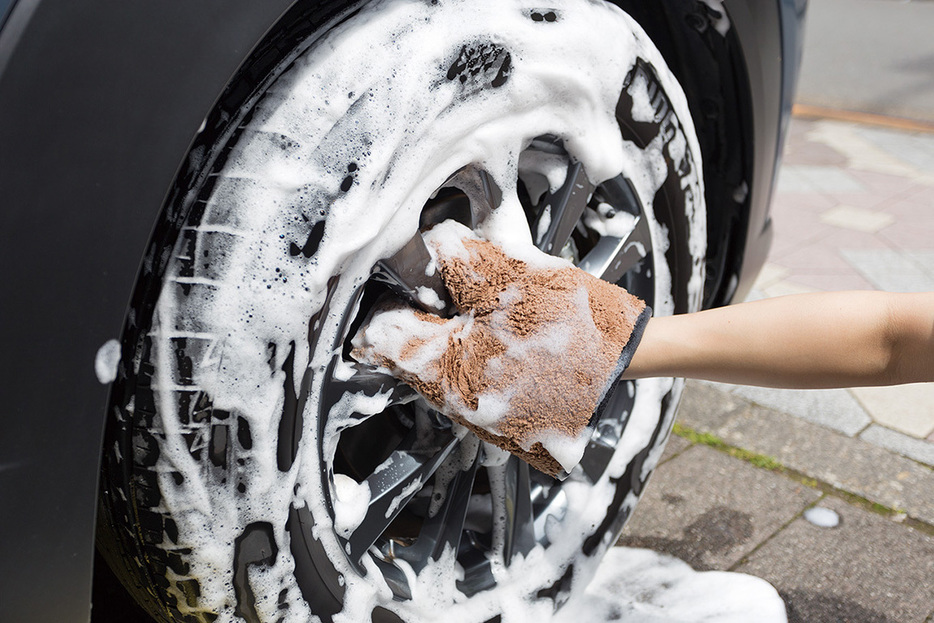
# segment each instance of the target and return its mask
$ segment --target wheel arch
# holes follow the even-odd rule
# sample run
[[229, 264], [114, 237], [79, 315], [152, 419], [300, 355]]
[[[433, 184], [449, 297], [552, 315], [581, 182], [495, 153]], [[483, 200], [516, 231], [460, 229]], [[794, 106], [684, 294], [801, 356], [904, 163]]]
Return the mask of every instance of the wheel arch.
[[656, 43], [686, 93], [702, 150], [707, 210], [708, 254], [703, 308], [725, 305], [735, 298], [744, 298], [763, 263], [771, 240], [768, 210], [781, 142], [777, 138], [784, 113], [775, 94], [782, 93], [783, 83], [779, 4], [752, 0], [730, 4], [721, 33], [715, 26], [717, 2], [666, 0], [646, 4], [637, 0], [615, 0], [616, 4], [632, 15]]

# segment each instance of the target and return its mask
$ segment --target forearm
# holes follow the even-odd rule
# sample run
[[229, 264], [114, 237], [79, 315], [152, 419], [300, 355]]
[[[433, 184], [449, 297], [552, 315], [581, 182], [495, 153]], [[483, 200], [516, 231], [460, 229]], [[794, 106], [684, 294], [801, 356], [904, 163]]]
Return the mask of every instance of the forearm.
[[893, 294], [877, 292], [839, 292], [780, 297], [691, 314], [654, 318], [650, 321], [625, 378], [671, 375], [753, 385], [807, 388], [879, 385], [934, 380], [934, 294]]

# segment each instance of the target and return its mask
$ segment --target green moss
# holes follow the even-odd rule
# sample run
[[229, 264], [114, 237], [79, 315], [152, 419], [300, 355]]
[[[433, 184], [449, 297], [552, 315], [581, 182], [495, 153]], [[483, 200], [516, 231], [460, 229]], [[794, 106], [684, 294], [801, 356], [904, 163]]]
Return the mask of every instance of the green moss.
[[672, 430], [675, 434], [693, 443], [704, 445], [723, 451], [732, 456], [750, 463], [758, 467], [775, 471], [779, 471], [784, 468], [775, 458], [759, 454], [736, 447], [731, 446], [722, 439], [713, 434], [696, 431], [676, 422]]
[[842, 490], [783, 465], [775, 458], [730, 445], [716, 435], [696, 431], [679, 423], [675, 423], [672, 432], [692, 443], [704, 445], [725, 453], [733, 457], [747, 462], [757, 467], [779, 473], [807, 487], [820, 491], [825, 494], [841, 499], [850, 504], [889, 518], [901, 516], [900, 522], [930, 535], [934, 535], [934, 526], [910, 517], [904, 517], [905, 513], [904, 509], [890, 508], [855, 494]]
[[703, 433], [695, 431], [676, 422], [673, 427], [673, 432], [677, 435], [693, 443], [701, 444], [720, 449], [726, 447], [726, 443], [718, 437], [709, 433]]
[[773, 457], [759, 454], [736, 448], [732, 448], [728, 451], [730, 455], [748, 462], [755, 466], [773, 471], [782, 471], [785, 467]]

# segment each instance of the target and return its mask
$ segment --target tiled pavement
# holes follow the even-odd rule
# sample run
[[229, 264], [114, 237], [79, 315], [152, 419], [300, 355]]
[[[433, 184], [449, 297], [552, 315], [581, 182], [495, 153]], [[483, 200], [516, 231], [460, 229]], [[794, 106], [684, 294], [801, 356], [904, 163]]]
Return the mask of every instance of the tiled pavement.
[[[934, 291], [934, 133], [912, 132], [827, 119], [795, 118], [791, 125], [772, 211], [775, 238], [769, 259], [756, 284], [750, 299], [800, 292], [863, 289], [894, 291]], [[886, 448], [934, 467], [934, 383], [894, 387], [798, 391], [720, 386], [756, 403], [808, 420]]]

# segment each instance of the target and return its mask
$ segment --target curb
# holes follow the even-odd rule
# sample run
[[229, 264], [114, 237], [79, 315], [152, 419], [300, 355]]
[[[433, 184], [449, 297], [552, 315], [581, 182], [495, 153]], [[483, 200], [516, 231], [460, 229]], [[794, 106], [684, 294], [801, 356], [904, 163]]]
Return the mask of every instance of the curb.
[[808, 119], [827, 119], [839, 121], [844, 121], [899, 130], [934, 134], [934, 122], [925, 121], [885, 115], [803, 104], [794, 104], [792, 111], [792, 116]]

